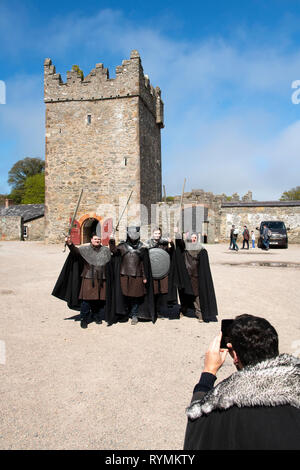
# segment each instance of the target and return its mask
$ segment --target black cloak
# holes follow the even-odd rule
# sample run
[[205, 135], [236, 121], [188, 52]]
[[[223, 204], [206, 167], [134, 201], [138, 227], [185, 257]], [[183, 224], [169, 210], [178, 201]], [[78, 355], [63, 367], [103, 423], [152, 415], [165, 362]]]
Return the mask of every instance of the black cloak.
[[[81, 274], [83, 270], [84, 264], [82, 257], [70, 252], [59, 275], [51, 295], [67, 302], [68, 307], [73, 310], [80, 311], [81, 300], [79, 298], [82, 279]], [[105, 320], [109, 325], [116, 322], [116, 318], [113, 316], [112, 303], [113, 277], [112, 262], [110, 261], [105, 265], [106, 287], [106, 299], [104, 311], [105, 316]]]
[[[139, 251], [143, 263], [145, 276], [147, 280], [146, 286], [146, 294], [140, 299], [139, 308], [137, 316], [140, 319], [151, 320], [154, 324], [156, 318], [153, 289], [153, 282], [148, 249], [143, 247]], [[113, 252], [111, 262], [113, 274], [113, 291], [111, 309], [112, 307], [112, 316], [120, 320], [123, 318], [128, 316], [125, 300], [122, 292], [120, 280], [120, 271], [122, 259], [121, 252], [117, 250]]]
[[157, 303], [158, 313], [168, 318], [173, 319], [180, 318], [180, 305], [178, 304], [177, 287], [178, 282], [177, 278], [176, 259], [175, 252], [174, 246], [173, 249], [169, 250], [168, 253], [170, 257], [170, 267], [168, 275], [168, 294], [160, 294]]
[[268, 359], [254, 365], [250, 365], [231, 375], [207, 392], [197, 392], [198, 398], [192, 401], [191, 405], [186, 410], [188, 418], [183, 450], [300, 450], [300, 441], [299, 437], [300, 423], [299, 358], [286, 354], [282, 354], [274, 358]]
[[[211, 273], [208, 254], [206, 249], [202, 248], [198, 254], [198, 286], [200, 306], [202, 315], [204, 322], [217, 321], [218, 312], [216, 299], [213, 281]], [[184, 255], [185, 243], [180, 239], [176, 239], [175, 260], [176, 258], [176, 280], [181, 303], [187, 305], [189, 309], [193, 310], [193, 303], [195, 298], [189, 274], [186, 267]]]

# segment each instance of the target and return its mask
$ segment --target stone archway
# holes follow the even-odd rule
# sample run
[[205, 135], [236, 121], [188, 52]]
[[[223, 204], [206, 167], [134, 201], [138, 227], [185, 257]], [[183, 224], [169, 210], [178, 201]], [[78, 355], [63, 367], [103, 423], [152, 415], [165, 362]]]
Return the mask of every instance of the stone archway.
[[91, 238], [92, 233], [96, 232], [100, 237], [101, 235], [101, 222], [102, 218], [93, 214], [94, 215], [86, 215], [80, 218], [79, 223], [80, 223], [81, 231], [81, 242], [82, 244], [87, 243], [89, 243]]

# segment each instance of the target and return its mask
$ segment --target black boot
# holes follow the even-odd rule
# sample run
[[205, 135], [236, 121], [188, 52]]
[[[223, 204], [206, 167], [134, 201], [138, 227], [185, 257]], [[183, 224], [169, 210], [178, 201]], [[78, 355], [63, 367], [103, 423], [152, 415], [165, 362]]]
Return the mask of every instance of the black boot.
[[88, 324], [89, 314], [87, 313], [81, 313], [80, 320], [80, 324], [81, 328], [85, 329], [88, 328]]

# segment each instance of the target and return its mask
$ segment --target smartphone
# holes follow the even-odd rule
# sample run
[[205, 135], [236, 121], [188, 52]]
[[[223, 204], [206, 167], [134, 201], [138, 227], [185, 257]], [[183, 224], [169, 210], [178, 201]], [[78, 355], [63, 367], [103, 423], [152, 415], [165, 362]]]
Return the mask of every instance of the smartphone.
[[228, 333], [231, 326], [234, 320], [232, 319], [224, 319], [226, 320], [222, 320], [221, 325], [222, 337], [220, 347], [222, 349], [227, 348], [227, 343], [230, 342], [228, 337]]

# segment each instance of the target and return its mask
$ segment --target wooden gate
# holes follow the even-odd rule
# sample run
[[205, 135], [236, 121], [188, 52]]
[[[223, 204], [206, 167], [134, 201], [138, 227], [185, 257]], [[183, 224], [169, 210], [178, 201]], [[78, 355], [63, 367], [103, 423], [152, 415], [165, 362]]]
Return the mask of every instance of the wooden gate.
[[[80, 226], [79, 222], [75, 220], [74, 223], [73, 227], [71, 230], [71, 234], [70, 236], [72, 241], [74, 245], [80, 245], [81, 243], [80, 230]], [[70, 218], [70, 223], [71, 225], [72, 218]]]
[[102, 228], [102, 244], [107, 246], [109, 242], [109, 238], [112, 232], [113, 228], [113, 220], [114, 219], [110, 218], [104, 221]]

